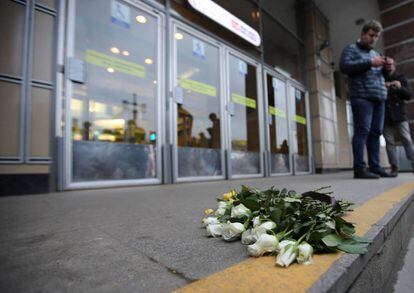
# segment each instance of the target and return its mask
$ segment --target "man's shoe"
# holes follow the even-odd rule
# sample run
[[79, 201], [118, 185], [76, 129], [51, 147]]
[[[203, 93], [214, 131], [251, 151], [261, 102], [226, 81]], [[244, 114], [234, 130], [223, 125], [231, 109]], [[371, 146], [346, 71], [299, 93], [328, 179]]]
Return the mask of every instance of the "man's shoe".
[[396, 177], [398, 176], [398, 172], [399, 170], [397, 166], [391, 166], [391, 170], [389, 174], [390, 174], [391, 177]]
[[396, 170], [391, 170], [390, 174], [389, 172], [389, 177], [398, 177], [398, 171]]
[[357, 179], [378, 179], [381, 177], [378, 175], [373, 173], [368, 171], [369, 170], [361, 170], [357, 171], [354, 171], [354, 178]]
[[383, 168], [381, 168], [377, 170], [370, 170], [371, 172], [380, 176], [381, 177], [386, 177], [388, 178], [395, 177], [397, 176], [392, 176], [391, 174], [386, 172]]

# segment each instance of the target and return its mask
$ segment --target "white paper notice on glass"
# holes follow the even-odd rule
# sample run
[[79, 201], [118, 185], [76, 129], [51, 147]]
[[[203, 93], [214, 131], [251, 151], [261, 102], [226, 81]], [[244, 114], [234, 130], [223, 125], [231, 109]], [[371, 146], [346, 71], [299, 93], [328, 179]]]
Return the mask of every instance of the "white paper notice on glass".
[[130, 8], [127, 6], [115, 0], [111, 1], [111, 19], [112, 23], [116, 24], [122, 27], [129, 29], [130, 27]]
[[276, 89], [277, 91], [278, 85], [278, 80], [276, 78], [272, 77], [272, 85], [275, 91]]
[[238, 65], [238, 69], [240, 74], [246, 75], [247, 73], [247, 63], [241, 60], [239, 60]]
[[193, 39], [193, 55], [202, 59], [205, 59], [205, 44], [201, 40], [194, 38]]
[[300, 101], [302, 97], [301, 98], [301, 94], [300, 90], [296, 89], [295, 90], [295, 97], [297, 101]]

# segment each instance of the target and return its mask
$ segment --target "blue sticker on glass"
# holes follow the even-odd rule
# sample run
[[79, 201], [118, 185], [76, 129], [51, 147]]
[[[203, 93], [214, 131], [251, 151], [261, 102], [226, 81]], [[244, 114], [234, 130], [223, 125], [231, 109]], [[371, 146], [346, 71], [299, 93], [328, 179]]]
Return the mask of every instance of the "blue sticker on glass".
[[238, 70], [240, 74], [246, 75], [247, 73], [247, 63], [241, 60], [239, 60], [238, 65]]
[[127, 6], [117, 1], [113, 0], [111, 4], [111, 19], [112, 23], [116, 24], [122, 27], [129, 29], [130, 27], [130, 8]]
[[201, 41], [195, 38], [193, 38], [193, 55], [202, 59], [205, 59], [205, 44]]

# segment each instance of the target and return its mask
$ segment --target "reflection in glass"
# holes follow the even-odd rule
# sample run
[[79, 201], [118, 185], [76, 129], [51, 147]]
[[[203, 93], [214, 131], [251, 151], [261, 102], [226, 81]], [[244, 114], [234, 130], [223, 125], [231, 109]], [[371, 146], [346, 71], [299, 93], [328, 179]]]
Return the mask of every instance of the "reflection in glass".
[[[75, 58], [84, 60], [86, 69], [86, 84], [74, 84], [71, 103], [73, 154], [73, 181], [156, 178], [157, 174], [156, 166], [157, 120], [157, 79], [157, 30], [158, 22], [156, 18], [122, 2], [116, 2], [120, 7], [112, 7], [109, 0], [104, 5], [98, 0], [76, 1], [76, 19]], [[139, 15], [146, 17], [146, 24], [138, 23], [134, 18]], [[110, 9], [120, 9], [124, 16], [118, 15]], [[144, 59], [151, 59], [151, 64], [146, 63]]]
[[278, 79], [268, 74], [267, 75], [268, 110], [268, 114], [271, 120], [269, 127], [270, 147], [271, 173], [286, 173], [290, 172], [288, 128], [287, 116], [286, 87], [285, 83]]
[[34, 80], [35, 79], [47, 82], [52, 83], [52, 72], [53, 62], [51, 56], [53, 56], [53, 52], [54, 20], [54, 16], [48, 14], [41, 11], [35, 10], [34, 33], [33, 70], [32, 76]]
[[1, 23], [0, 27], [1, 45], [2, 43], [0, 58], [0, 73], [7, 74], [19, 77], [22, 75], [22, 61], [25, 18], [25, 6], [16, 2], [10, 1], [0, 1], [0, 15]]
[[51, 98], [52, 94], [51, 90], [47, 89], [32, 87], [31, 114], [31, 124], [30, 147], [30, 157], [50, 157], [50, 132], [51, 128], [50, 124], [51, 118], [50, 120]]
[[232, 55], [229, 56], [230, 95], [232, 104], [234, 108], [234, 115], [231, 116], [231, 150], [232, 174], [255, 174], [260, 173], [260, 148], [259, 123], [258, 106], [259, 108], [257, 89], [257, 76], [256, 67]]
[[178, 177], [206, 176], [217, 176], [222, 174], [221, 157], [220, 116], [220, 100], [219, 59], [219, 52], [218, 48], [183, 31], [178, 31], [175, 35], [175, 39], [177, 46], [177, 77], [176, 84], [182, 96], [183, 102], [177, 106], [177, 133], [178, 155]]
[[307, 126], [308, 120], [306, 112], [306, 108], [305, 93], [293, 87], [290, 87], [290, 93], [292, 109], [291, 122], [291, 128], [292, 134], [294, 138], [295, 144], [293, 145], [295, 156], [295, 166], [296, 172], [306, 172], [310, 171], [309, 160], [308, 143], [308, 139]]
[[21, 86], [16, 84], [2, 81], [0, 81], [0, 95], [1, 99], [0, 116], [0, 157], [15, 157], [19, 156], [20, 142], [20, 104]]

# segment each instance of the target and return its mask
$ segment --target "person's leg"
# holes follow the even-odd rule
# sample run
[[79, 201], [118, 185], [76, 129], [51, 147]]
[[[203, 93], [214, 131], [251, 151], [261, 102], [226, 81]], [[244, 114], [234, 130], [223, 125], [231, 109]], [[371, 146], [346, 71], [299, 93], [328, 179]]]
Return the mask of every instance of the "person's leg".
[[381, 170], [380, 161], [380, 137], [383, 131], [384, 121], [385, 105], [385, 101], [381, 101], [383, 102], [378, 102], [372, 103], [372, 117], [370, 131], [368, 135], [367, 141], [368, 163], [371, 171], [377, 171]]
[[391, 125], [385, 124], [384, 126], [383, 135], [385, 139], [386, 143], [386, 149], [389, 162], [393, 170], [399, 171], [398, 170], [399, 165], [398, 162], [398, 158], [395, 140], [394, 133], [395, 129], [396, 129], [395, 125]]
[[398, 124], [398, 131], [401, 137], [405, 152], [408, 159], [410, 161], [414, 172], [414, 148], [413, 143], [410, 132], [409, 125], [407, 121], [404, 121]]
[[352, 99], [351, 101], [352, 111], [353, 115], [354, 133], [352, 141], [353, 157], [353, 166], [355, 172], [363, 172], [366, 168], [366, 164], [364, 161], [364, 151], [370, 129], [372, 119], [373, 111], [373, 107], [371, 102], [363, 99]]

